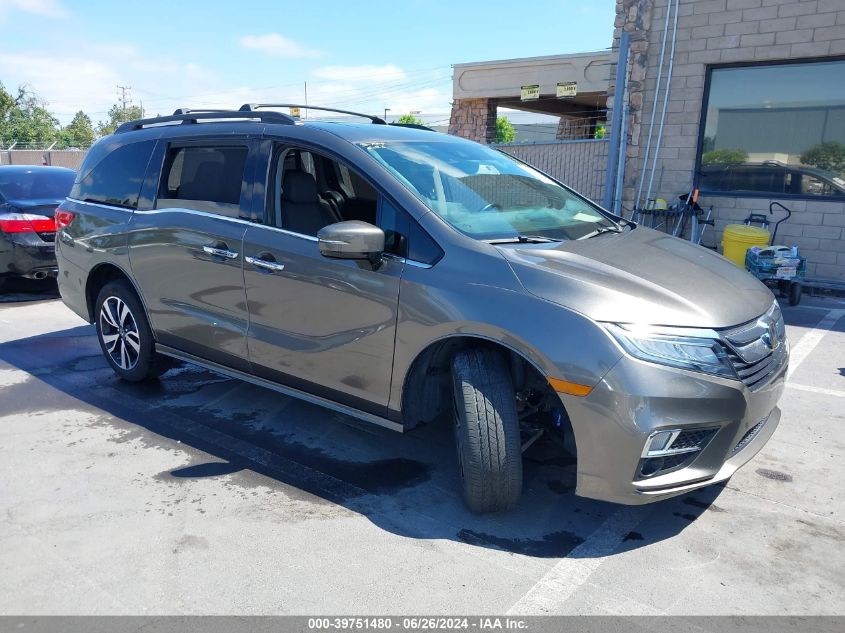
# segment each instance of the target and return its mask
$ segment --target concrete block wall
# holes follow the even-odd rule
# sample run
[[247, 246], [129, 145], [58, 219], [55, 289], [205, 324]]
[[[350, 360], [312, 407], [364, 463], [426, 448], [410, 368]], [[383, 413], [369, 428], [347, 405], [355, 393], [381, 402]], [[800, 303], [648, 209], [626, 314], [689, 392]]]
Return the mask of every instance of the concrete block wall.
[[0, 165], [49, 165], [65, 167], [78, 170], [81, 165], [87, 151], [79, 150], [0, 150]]
[[[653, 194], [668, 198], [689, 190], [694, 170], [707, 65], [821, 57], [845, 56], [845, 0], [680, 0], [676, 53], [664, 131], [664, 139], [655, 173]], [[641, 172], [655, 92], [660, 50], [669, 0], [618, 0], [614, 44], [617, 49], [622, 29], [632, 34], [632, 63], [629, 96], [632, 113], [629, 120], [629, 144], [622, 206], [629, 208], [633, 205]], [[808, 258], [808, 275], [845, 281], [845, 203], [781, 200], [794, 211], [789, 223], [781, 225], [778, 242], [797, 244]], [[767, 212], [771, 199], [719, 197], [702, 198], [702, 204], [714, 206], [718, 232], [728, 223], [744, 219], [750, 211]], [[662, 88], [657, 107], [662, 107], [663, 93]], [[608, 107], [613, 107], [615, 99], [612, 95]]]

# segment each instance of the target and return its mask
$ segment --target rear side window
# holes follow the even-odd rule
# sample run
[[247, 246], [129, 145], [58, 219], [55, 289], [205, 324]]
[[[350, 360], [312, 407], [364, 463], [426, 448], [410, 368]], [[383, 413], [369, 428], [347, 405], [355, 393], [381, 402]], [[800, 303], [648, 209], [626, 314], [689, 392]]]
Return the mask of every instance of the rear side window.
[[193, 209], [234, 217], [238, 217], [242, 185], [248, 150], [247, 146], [188, 146], [186, 147], [171, 147], [167, 154], [161, 180], [157, 204], [159, 208], [175, 207]]
[[148, 162], [155, 144], [154, 139], [120, 146], [109, 153], [85, 173], [80, 173], [70, 193], [70, 198], [131, 209], [136, 209]]

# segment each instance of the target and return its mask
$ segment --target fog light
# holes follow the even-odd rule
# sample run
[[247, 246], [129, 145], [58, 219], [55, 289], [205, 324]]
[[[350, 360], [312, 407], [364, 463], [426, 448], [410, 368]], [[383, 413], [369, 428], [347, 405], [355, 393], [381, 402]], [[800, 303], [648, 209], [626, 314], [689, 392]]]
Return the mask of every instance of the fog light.
[[646, 442], [642, 453], [638, 471], [640, 477], [651, 477], [687, 466], [692, 462], [700, 451], [704, 449], [718, 430], [718, 428], [694, 429], [685, 430], [677, 429], [656, 431], [651, 434]]
[[679, 431], [661, 431], [652, 435], [649, 439], [644, 456], [648, 456], [662, 454], [672, 442], [679, 433]]

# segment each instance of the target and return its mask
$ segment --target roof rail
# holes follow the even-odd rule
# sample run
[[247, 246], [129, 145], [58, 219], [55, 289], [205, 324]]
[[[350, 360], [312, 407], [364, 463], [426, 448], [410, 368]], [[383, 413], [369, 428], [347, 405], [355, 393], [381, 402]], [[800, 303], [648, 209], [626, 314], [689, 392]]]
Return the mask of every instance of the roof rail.
[[200, 113], [213, 112], [217, 113], [224, 112], [229, 112], [232, 110], [226, 109], [205, 109], [177, 108], [173, 113], [173, 115], [180, 115], [192, 113]]
[[237, 111], [227, 110], [201, 110], [179, 109], [173, 115], [134, 120], [122, 124], [115, 130], [116, 134], [144, 128], [148, 126], [169, 123], [196, 124], [200, 120], [239, 119], [258, 119], [262, 122], [270, 123], [295, 124], [295, 119], [282, 113], [276, 112], [255, 112], [247, 113], [242, 110]]
[[400, 123], [395, 122], [387, 124], [392, 126], [423, 130], [437, 132], [432, 128], [425, 125], [413, 123]]
[[288, 103], [248, 103], [241, 106], [240, 111], [254, 112], [261, 108], [282, 108], [280, 107], [307, 109], [338, 113], [361, 117], [370, 119], [375, 124], [387, 124], [383, 118], [373, 115], [340, 109], [326, 107], [305, 105]]

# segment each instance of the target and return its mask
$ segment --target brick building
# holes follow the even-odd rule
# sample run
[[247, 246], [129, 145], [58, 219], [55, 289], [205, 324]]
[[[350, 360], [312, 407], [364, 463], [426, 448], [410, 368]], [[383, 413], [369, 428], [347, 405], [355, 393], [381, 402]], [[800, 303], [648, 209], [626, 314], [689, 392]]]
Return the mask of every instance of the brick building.
[[[771, 201], [780, 201], [795, 213], [779, 230], [777, 242], [797, 245], [808, 258], [808, 276], [845, 282], [845, 0], [677, 0], [617, 0], [613, 49], [618, 49], [623, 29], [631, 38], [627, 93], [628, 116], [624, 187], [622, 198], [623, 208], [631, 209], [638, 195], [644, 204], [642, 181], [654, 180], [652, 197], [670, 198], [698, 185], [703, 203], [714, 207], [718, 233], [726, 224], [743, 220], [751, 211], [766, 212]], [[450, 132], [489, 142], [489, 121], [495, 118], [495, 100], [478, 95], [464, 101], [456, 89]], [[606, 76], [608, 120], [616, 103], [615, 55]], [[656, 140], [665, 98], [666, 104], [663, 133], [655, 161]], [[664, 62], [660, 91], [656, 94], [662, 49]], [[653, 129], [649, 161], [644, 157]], [[669, 59], [673, 73], [666, 92]], [[509, 80], [519, 86], [519, 76]], [[561, 144], [561, 153], [571, 149]]]

